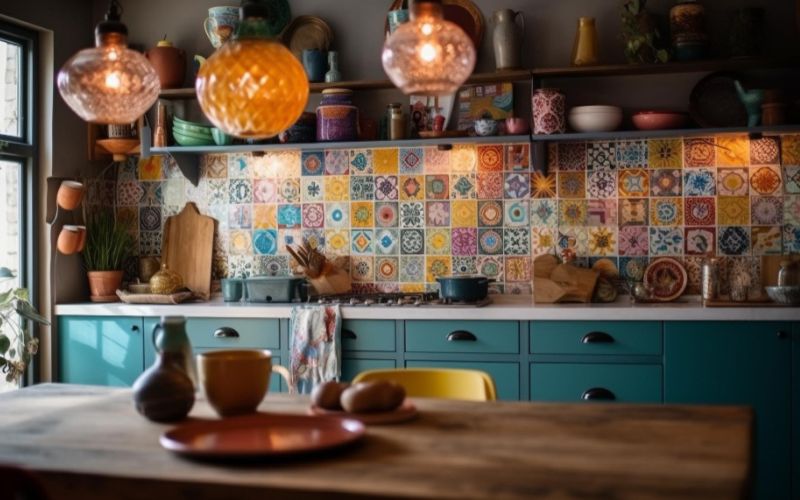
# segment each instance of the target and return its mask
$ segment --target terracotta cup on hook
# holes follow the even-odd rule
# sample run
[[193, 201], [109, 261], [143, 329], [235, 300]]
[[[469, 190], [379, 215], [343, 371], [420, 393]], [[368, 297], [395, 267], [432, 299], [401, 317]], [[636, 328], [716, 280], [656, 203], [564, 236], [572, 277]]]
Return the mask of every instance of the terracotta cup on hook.
[[76, 227], [80, 236], [78, 245], [77, 252], [82, 252], [85, 247], [87, 234], [86, 230], [86, 226], [82, 225], [78, 225], [74, 227]]
[[81, 203], [84, 191], [84, 186], [81, 182], [66, 180], [60, 184], [57, 194], [57, 203], [60, 208], [67, 210], [75, 210]]
[[[71, 255], [79, 251], [82, 237], [79, 226], [71, 225], [64, 225], [59, 234], [57, 242], [57, 247], [59, 252], [65, 255]], [[85, 237], [85, 227], [84, 229], [84, 239]]]

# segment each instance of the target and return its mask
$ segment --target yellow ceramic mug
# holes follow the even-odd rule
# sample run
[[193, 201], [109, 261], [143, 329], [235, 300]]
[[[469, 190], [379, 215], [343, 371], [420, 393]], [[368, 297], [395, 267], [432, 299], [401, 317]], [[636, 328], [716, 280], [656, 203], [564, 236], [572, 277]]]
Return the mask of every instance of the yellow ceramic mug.
[[272, 354], [270, 350], [222, 350], [197, 354], [200, 384], [207, 400], [217, 413], [224, 417], [255, 412], [258, 406], [268, 392], [271, 373], [276, 372], [284, 378], [288, 386], [289, 374], [287, 369], [281, 366], [272, 364]]

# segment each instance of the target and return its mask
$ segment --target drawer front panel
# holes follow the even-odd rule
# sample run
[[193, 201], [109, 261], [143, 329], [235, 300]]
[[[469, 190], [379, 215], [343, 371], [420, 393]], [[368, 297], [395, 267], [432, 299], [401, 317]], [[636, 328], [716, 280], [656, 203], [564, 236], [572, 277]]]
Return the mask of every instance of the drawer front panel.
[[519, 353], [518, 323], [514, 321], [406, 321], [405, 326], [406, 352], [475, 353]]
[[518, 363], [486, 362], [452, 361], [406, 361], [406, 367], [411, 368], [455, 368], [480, 370], [488, 373], [493, 379], [496, 386], [498, 399], [503, 400], [520, 400], [519, 382], [520, 378], [519, 367]]
[[395, 322], [384, 320], [344, 320], [342, 323], [342, 349], [345, 351], [386, 351], [390, 352], [395, 350]]
[[359, 373], [363, 371], [377, 369], [394, 369], [396, 366], [394, 360], [355, 359], [348, 358], [344, 358], [342, 362], [342, 380], [349, 382]]
[[662, 340], [661, 323], [656, 321], [534, 321], [530, 327], [530, 347], [532, 354], [591, 354], [616, 355], [660, 355], [662, 351]]
[[[249, 348], [276, 349], [280, 348], [279, 329], [279, 319], [243, 319], [221, 318], [217, 319], [207, 318], [188, 318], [186, 329], [193, 347], [206, 348]], [[233, 329], [238, 336], [215, 336], [215, 332], [224, 327]]]
[[531, 400], [538, 401], [577, 402], [584, 400], [584, 395], [593, 396], [600, 401], [606, 400], [610, 392], [614, 397], [613, 401], [632, 403], [660, 403], [662, 399], [662, 367], [658, 365], [569, 364], [551, 363], [532, 363], [530, 369]]

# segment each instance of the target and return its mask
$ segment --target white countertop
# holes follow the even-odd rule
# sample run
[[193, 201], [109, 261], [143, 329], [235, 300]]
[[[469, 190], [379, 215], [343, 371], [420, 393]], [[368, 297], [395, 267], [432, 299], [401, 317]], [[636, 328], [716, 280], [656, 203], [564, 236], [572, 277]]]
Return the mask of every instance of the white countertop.
[[[344, 319], [429, 320], [514, 320], [518, 321], [539, 320], [639, 320], [670, 321], [714, 320], [725, 321], [800, 321], [800, 307], [703, 307], [696, 296], [683, 298], [681, 302], [658, 304], [631, 304], [626, 297], [613, 304], [533, 304], [532, 296], [492, 295], [493, 303], [484, 307], [456, 306], [342, 306], [342, 314]], [[293, 304], [227, 304], [220, 299], [214, 299], [210, 302], [175, 305], [139, 305], [119, 303], [104, 304], [86, 303], [56, 305], [55, 315], [94, 316], [131, 316], [154, 317], [169, 315], [182, 315], [188, 317], [289, 318]]]

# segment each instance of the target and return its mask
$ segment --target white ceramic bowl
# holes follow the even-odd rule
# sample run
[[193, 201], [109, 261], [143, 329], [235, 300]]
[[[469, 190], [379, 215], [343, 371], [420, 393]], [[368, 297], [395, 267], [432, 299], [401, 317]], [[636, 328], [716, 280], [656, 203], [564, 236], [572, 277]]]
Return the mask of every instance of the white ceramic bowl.
[[621, 107], [611, 106], [596, 105], [594, 106], [581, 106], [572, 108], [569, 113], [568, 118], [571, 128], [578, 132], [605, 132], [617, 130], [623, 121], [623, 113]]

